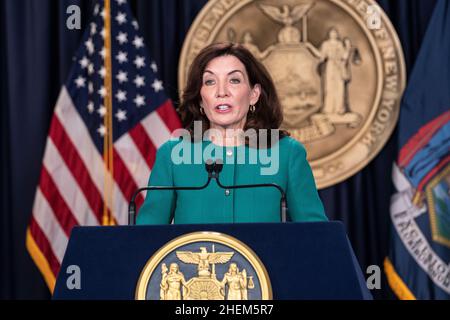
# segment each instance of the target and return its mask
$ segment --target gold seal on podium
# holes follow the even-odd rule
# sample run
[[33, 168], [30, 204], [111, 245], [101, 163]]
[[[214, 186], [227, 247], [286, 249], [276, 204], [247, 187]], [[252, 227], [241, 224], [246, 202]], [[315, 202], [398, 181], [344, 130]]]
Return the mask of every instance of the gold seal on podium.
[[272, 291], [269, 277], [264, 266], [258, 257], [250, 248], [240, 241], [230, 236], [214, 232], [196, 232], [181, 236], [167, 243], [150, 258], [141, 273], [136, 289], [136, 299], [143, 300], [265, 300], [272, 299]]

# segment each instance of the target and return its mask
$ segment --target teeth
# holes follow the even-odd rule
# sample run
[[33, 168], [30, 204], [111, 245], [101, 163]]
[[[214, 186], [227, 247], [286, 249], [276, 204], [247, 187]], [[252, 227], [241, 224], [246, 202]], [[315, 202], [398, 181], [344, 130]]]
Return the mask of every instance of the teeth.
[[226, 110], [230, 108], [228, 105], [219, 105], [217, 108], [220, 110]]

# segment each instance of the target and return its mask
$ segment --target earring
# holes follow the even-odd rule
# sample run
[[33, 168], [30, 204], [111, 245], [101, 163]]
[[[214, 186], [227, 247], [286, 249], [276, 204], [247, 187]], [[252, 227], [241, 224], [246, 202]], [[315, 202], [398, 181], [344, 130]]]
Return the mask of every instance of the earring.
[[250, 109], [249, 107], [251, 113], [254, 113], [256, 109], [255, 106], [256, 105], [250, 105]]
[[203, 107], [200, 107], [200, 112], [203, 116], [204, 115], [204, 111]]

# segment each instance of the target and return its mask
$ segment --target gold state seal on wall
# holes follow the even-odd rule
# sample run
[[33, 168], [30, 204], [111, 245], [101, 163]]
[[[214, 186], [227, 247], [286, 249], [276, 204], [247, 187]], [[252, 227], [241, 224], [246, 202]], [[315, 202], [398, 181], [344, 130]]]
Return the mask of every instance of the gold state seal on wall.
[[184, 88], [189, 67], [197, 53], [208, 44], [227, 41], [239, 42], [248, 48], [269, 70], [279, 93], [284, 112], [283, 128], [305, 145], [318, 188], [323, 188], [340, 182], [359, 171], [373, 159], [383, 147], [395, 127], [398, 117], [400, 99], [405, 85], [405, 70], [403, 54], [397, 35], [389, 20], [381, 9], [374, 1], [352, 0], [319, 0], [313, 1], [281, 0], [211, 0], [201, 11], [190, 29], [183, 46], [179, 67], [179, 87]]
[[272, 299], [271, 285], [266, 269], [255, 253], [246, 245], [233, 237], [223, 234], [212, 232], [197, 232], [181, 236], [171, 241], [165, 245], [149, 259], [142, 272], [136, 288], [136, 299], [145, 300], [263, 300]]

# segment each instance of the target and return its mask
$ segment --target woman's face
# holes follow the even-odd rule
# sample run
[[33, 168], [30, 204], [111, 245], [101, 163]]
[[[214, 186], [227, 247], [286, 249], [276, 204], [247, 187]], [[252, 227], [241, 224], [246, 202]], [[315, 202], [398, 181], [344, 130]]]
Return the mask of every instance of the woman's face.
[[258, 84], [251, 88], [245, 67], [239, 59], [232, 55], [228, 55], [215, 58], [208, 63], [203, 74], [202, 85], [200, 92], [202, 101], [201, 104], [208, 119], [209, 119], [211, 128], [240, 129], [244, 128], [250, 105], [254, 105], [258, 100], [260, 93], [260, 85]]

